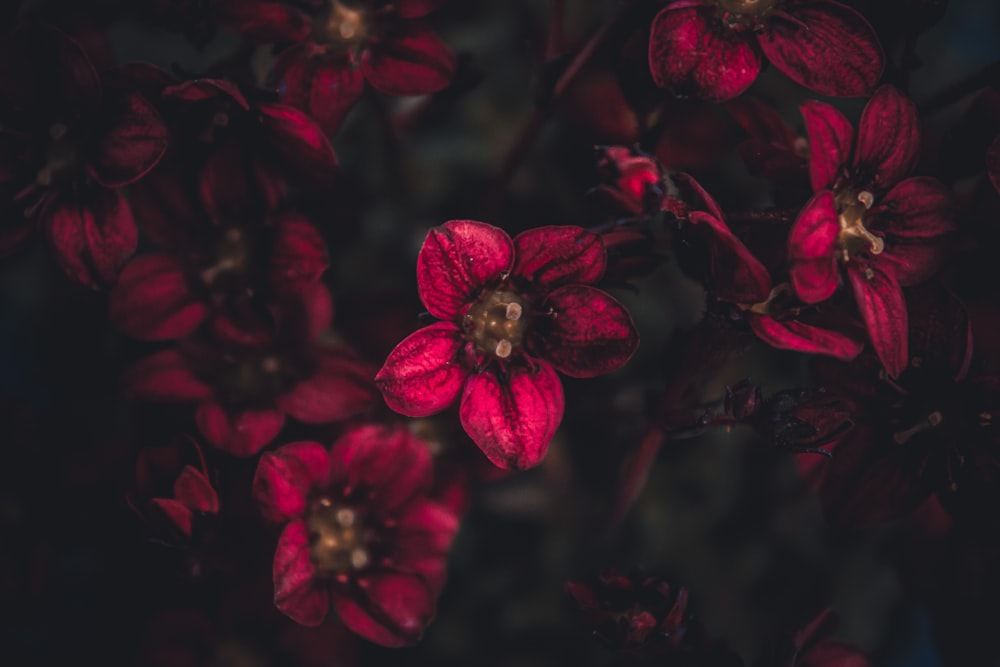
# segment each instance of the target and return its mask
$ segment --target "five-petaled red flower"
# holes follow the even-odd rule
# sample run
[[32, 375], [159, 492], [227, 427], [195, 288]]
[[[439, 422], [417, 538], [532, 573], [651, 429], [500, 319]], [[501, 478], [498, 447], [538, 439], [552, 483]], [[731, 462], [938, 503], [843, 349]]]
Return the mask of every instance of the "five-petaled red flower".
[[449, 509], [426, 498], [433, 474], [428, 446], [404, 429], [362, 425], [351, 428], [328, 450], [316, 442], [296, 442], [262, 455], [254, 481], [254, 493], [265, 519], [285, 525], [278, 542], [273, 569], [276, 606], [301, 625], [318, 626], [333, 608], [347, 627], [367, 639], [386, 646], [400, 646], [415, 643], [433, 617], [436, 599], [445, 579], [446, 555], [459, 522]]
[[658, 13], [652, 24], [649, 45], [649, 63], [654, 81], [679, 93], [713, 101], [729, 100], [744, 92], [755, 80], [761, 70], [764, 55], [778, 69], [794, 81], [818, 93], [834, 96], [861, 96], [871, 91], [881, 76], [886, 58], [871, 25], [856, 10], [831, 0], [673, 0]]
[[801, 105], [811, 148], [809, 170], [815, 196], [804, 206], [789, 235], [790, 276], [796, 292], [806, 304], [827, 300], [838, 288], [838, 263], [844, 266], [875, 351], [889, 373], [895, 377], [907, 366], [907, 313], [901, 287], [916, 284], [931, 276], [941, 258], [940, 237], [954, 229], [952, 202], [948, 189], [936, 179], [924, 177], [905, 178], [916, 166], [920, 145], [917, 111], [913, 104], [892, 86], [880, 87], [862, 112], [857, 138], [849, 121], [832, 106], [812, 100]]
[[464, 429], [496, 466], [523, 469], [539, 464], [561, 420], [564, 406], [562, 387], [554, 368], [572, 377], [585, 378], [612, 372], [626, 363], [637, 347], [638, 335], [626, 308], [606, 293], [589, 285], [603, 277], [607, 254], [600, 237], [577, 226], [547, 226], [525, 231], [512, 240], [502, 229], [478, 221], [454, 220], [430, 231], [416, 260], [419, 295], [431, 314], [443, 320], [415, 332], [394, 349], [375, 378], [390, 408], [411, 417], [427, 416], [447, 408], [461, 392], [460, 417]]

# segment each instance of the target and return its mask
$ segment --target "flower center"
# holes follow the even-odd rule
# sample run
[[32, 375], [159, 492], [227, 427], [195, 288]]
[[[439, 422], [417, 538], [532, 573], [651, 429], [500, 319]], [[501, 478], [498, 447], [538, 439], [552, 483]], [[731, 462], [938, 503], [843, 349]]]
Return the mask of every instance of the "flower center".
[[322, 497], [312, 505], [306, 520], [311, 540], [311, 558], [318, 571], [325, 574], [341, 574], [366, 568], [370, 561], [370, 555], [367, 546], [366, 531], [356, 511], [350, 507], [336, 503], [330, 498]]
[[252, 249], [250, 240], [244, 232], [237, 228], [229, 228], [218, 241], [214, 249], [212, 263], [200, 271], [199, 275], [203, 283], [207, 286], [219, 286], [219, 281], [227, 277], [237, 277], [247, 273], [252, 257]]
[[80, 163], [79, 154], [76, 144], [71, 137], [68, 127], [62, 123], [53, 123], [49, 129], [50, 140], [46, 153], [45, 162], [38, 171], [36, 175], [36, 183], [41, 186], [59, 185], [71, 180], [79, 171]]
[[520, 296], [510, 291], [497, 290], [489, 293], [479, 302], [471, 306], [465, 316], [463, 324], [467, 336], [482, 353], [504, 359], [510, 356], [522, 343], [529, 318], [526, 317], [524, 302]]
[[870, 192], [864, 191], [856, 193], [852, 190], [845, 190], [837, 193], [835, 201], [840, 229], [838, 240], [838, 245], [842, 261], [847, 262], [852, 256], [862, 252], [867, 252], [876, 256], [884, 251], [884, 242], [882, 238], [873, 234], [864, 225], [864, 216], [867, 210], [871, 208], [875, 198]]
[[370, 18], [369, 13], [363, 4], [338, 0], [329, 0], [327, 8], [318, 15], [314, 23], [314, 39], [318, 42], [330, 45], [335, 51], [352, 52], [358, 49], [367, 39], [370, 29]]

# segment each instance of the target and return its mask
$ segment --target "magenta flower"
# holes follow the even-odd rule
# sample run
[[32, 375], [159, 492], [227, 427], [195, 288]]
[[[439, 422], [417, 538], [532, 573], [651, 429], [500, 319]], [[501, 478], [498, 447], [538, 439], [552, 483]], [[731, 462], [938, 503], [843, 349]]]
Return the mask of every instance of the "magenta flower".
[[436, 598], [444, 582], [446, 557], [459, 521], [449, 509], [426, 498], [433, 474], [428, 447], [403, 428], [391, 429], [375, 425], [360, 425], [349, 430], [328, 450], [316, 442], [296, 442], [262, 455], [252, 487], [264, 518], [284, 525], [275, 554], [273, 573], [276, 607], [295, 621], [308, 626], [319, 626], [332, 608], [348, 628], [365, 638], [388, 647], [414, 644], [433, 618]]
[[757, 79], [765, 56], [778, 69], [794, 81], [820, 94], [835, 96], [861, 96], [869, 93], [881, 77], [885, 60], [883, 51], [871, 26], [856, 10], [831, 0], [673, 0], [658, 13], [652, 24], [649, 45], [649, 60], [652, 76], [657, 85], [673, 89], [677, 93], [712, 101], [730, 100], [743, 92]]
[[931, 276], [941, 258], [940, 237], [954, 229], [951, 195], [945, 186], [934, 179], [923, 177], [904, 178], [916, 167], [920, 142], [916, 107], [892, 86], [880, 87], [864, 109], [856, 138], [850, 122], [832, 106], [811, 100], [801, 107], [810, 141], [810, 176], [816, 195], [804, 206], [789, 235], [790, 276], [796, 292], [806, 304], [827, 300], [839, 286], [839, 265], [843, 265], [874, 348], [890, 375], [897, 377], [907, 364], [907, 313], [901, 287], [916, 284]]
[[602, 278], [606, 265], [606, 250], [599, 236], [574, 226], [548, 226], [525, 231], [512, 240], [502, 229], [478, 221], [454, 220], [430, 231], [416, 260], [419, 295], [431, 314], [443, 320], [413, 333], [393, 350], [375, 379], [390, 408], [410, 417], [428, 416], [447, 408], [460, 395], [460, 418], [465, 431], [497, 467], [525, 469], [539, 464], [561, 420], [564, 406], [562, 387], [554, 368], [572, 377], [587, 378], [611, 372], [623, 366], [636, 350], [639, 338], [627, 310], [608, 294], [589, 285]]

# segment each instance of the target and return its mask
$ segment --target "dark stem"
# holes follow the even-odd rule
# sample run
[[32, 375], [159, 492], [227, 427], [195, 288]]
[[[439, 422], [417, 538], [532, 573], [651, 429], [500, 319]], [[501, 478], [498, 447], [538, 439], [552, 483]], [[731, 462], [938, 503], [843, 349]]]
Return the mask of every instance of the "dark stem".
[[494, 217], [504, 192], [533, 145], [538, 135], [554, 109], [558, 101], [631, 8], [631, 2], [624, 2], [579, 51], [558, 79], [548, 97], [538, 105], [522, 126], [505, 157], [499, 172], [491, 188], [486, 205], [487, 218]]
[[800, 209], [770, 209], [772, 210], [729, 213], [726, 213], [726, 221], [732, 224], [779, 224], [786, 225], [792, 223], [798, 215]]
[[921, 113], [925, 115], [939, 111], [984, 87], [992, 85], [993, 86], [1000, 84], [1000, 62], [996, 62], [984, 68], [978, 72], [964, 79], [959, 81], [931, 96], [918, 106]]

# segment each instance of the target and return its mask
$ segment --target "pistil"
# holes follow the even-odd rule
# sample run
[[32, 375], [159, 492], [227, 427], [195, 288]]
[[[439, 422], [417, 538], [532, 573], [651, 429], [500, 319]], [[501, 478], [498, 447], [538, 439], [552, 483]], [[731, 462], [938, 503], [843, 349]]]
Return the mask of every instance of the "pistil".
[[903, 444], [907, 442], [912, 438], [920, 433], [936, 428], [944, 420], [941, 412], [935, 410], [924, 419], [911, 427], [903, 431], [895, 433], [893, 436], [894, 441], [899, 444]]

